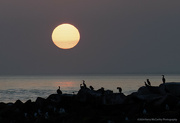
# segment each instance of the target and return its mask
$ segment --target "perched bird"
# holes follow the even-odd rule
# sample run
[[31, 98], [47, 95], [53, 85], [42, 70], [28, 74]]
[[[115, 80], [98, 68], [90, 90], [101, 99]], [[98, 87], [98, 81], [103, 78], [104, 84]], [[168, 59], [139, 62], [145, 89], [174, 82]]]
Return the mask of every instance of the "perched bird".
[[117, 87], [117, 88], [119, 91], [119, 93], [122, 93], [122, 88], [121, 87]]
[[150, 79], [147, 79], [147, 83], [150, 87], [151, 85], [151, 84], [149, 80]]
[[81, 80], [83, 81], [83, 84], [84, 88], [88, 88], [87, 87], [85, 83], [85, 80]]
[[144, 82], [146, 87], [149, 86], [144, 80]]
[[165, 84], [165, 80], [166, 82], [164, 75], [162, 75], [162, 80], [164, 85]]
[[91, 86], [88, 87], [92, 90], [93, 90], [95, 89]]
[[57, 93], [60, 94], [62, 94], [62, 91], [60, 89], [60, 85], [58, 90], [57, 88]]

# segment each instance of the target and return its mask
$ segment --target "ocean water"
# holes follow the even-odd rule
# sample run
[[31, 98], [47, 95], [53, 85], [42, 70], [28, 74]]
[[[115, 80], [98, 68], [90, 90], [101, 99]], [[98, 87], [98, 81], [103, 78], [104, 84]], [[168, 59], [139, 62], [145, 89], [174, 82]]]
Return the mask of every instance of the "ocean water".
[[[86, 75], [82, 76], [0, 76], [0, 102], [14, 102], [18, 99], [19, 99], [24, 102], [30, 99], [33, 101], [35, 101], [37, 97], [41, 97], [46, 98], [51, 94], [55, 93], [58, 88], [58, 86], [61, 86], [61, 89], [63, 93], [71, 94], [74, 93], [72, 92], [77, 93], [80, 88], [80, 84], [82, 84], [82, 80], [85, 80], [87, 87], [92, 86], [93, 86], [95, 90], [99, 89], [99, 88], [103, 87], [106, 89], [113, 90], [114, 93], [118, 93], [117, 87], [121, 87], [124, 94], [127, 95], [138, 90], [139, 87], [144, 86], [144, 82], [147, 78], [151, 80], [151, 85], [157, 86], [162, 83], [162, 79], [161, 81], [162, 76], [160, 75], [95, 75], [89, 76], [91, 75], [85, 76]], [[165, 77], [167, 82], [180, 82], [180, 75], [166, 75]]]

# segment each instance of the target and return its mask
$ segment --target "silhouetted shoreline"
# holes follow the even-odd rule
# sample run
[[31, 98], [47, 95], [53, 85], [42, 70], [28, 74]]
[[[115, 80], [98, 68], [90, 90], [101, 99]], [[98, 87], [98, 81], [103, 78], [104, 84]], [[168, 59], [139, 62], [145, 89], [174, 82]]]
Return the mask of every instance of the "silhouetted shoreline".
[[120, 93], [114, 93], [110, 90], [105, 90], [102, 88], [98, 90], [94, 90], [93, 87], [87, 89], [86, 85], [81, 86], [81, 87], [77, 94], [52, 94], [46, 98], [39, 97], [33, 102], [30, 100], [28, 100], [24, 103], [18, 100], [14, 103], [0, 103], [0, 123], [53, 123], [57, 122], [64, 123], [109, 123], [132, 122], [149, 122], [153, 121], [166, 122], [179, 122], [180, 112], [180, 83], [176, 82], [168, 82], [170, 83], [161, 84], [158, 86], [143, 86], [138, 89], [137, 92], [134, 92], [126, 96], [121, 92], [122, 90], [118, 87]]

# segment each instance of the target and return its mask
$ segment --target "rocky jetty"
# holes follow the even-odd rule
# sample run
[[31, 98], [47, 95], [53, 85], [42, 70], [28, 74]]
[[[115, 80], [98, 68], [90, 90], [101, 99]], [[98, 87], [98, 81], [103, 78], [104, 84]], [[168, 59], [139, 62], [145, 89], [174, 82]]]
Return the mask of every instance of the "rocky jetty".
[[28, 100], [24, 103], [18, 100], [14, 103], [0, 103], [0, 123], [62, 123], [118, 123], [123, 122], [154, 121], [158, 121], [157, 120], [166, 122], [171, 121], [176, 122], [180, 122], [180, 83], [171, 82], [169, 83], [162, 84], [156, 87], [154, 86], [144, 86], [139, 88], [138, 91], [126, 96], [122, 93], [114, 93], [110, 90], [105, 90], [102, 88], [98, 90], [90, 89], [86, 87], [81, 87], [77, 94], [51, 94], [47, 99], [39, 97], [33, 102], [30, 100]]

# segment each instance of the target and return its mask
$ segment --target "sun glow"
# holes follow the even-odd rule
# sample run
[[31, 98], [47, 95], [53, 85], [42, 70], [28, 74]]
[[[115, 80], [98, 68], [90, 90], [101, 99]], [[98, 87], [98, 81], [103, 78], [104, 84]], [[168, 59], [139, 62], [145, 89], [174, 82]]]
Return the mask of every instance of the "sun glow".
[[52, 39], [55, 45], [60, 48], [64, 49], [68, 49], [72, 48], [77, 45], [80, 39], [80, 34], [77, 28], [74, 26], [70, 24], [62, 24], [58, 26], [53, 30], [52, 37]]

